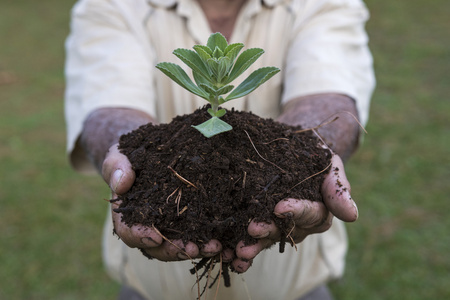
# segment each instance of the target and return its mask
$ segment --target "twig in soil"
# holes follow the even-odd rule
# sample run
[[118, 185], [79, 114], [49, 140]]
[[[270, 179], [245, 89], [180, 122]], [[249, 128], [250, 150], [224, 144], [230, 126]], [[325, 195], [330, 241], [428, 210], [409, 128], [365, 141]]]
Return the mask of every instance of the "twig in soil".
[[181, 208], [181, 212], [180, 210], [179, 215], [183, 214], [188, 208], [188, 206], [185, 206], [185, 208], [184, 206], [182, 210]]
[[288, 192], [289, 192], [296, 187], [307, 180], [316, 176], [326, 171], [332, 164], [331, 161], [324, 169], [304, 179], [298, 183], [288, 190]]
[[317, 126], [310, 128], [300, 130], [293, 132], [296, 133], [300, 133], [309, 131], [316, 130], [322, 127], [334, 122], [335, 121], [339, 119], [339, 117], [335, 117], [333, 120], [326, 122], [325, 121], [321, 123]]
[[258, 155], [260, 157], [265, 161], [271, 164], [280, 170], [284, 173], [286, 173], [286, 171], [274, 163], [266, 159], [259, 153], [252, 140], [250, 137], [250, 136], [247, 131], [244, 130], [244, 131], [248, 137], [254, 149]]
[[340, 111], [331, 115], [327, 118], [321, 123], [317, 126], [312, 128], [295, 131], [295, 133], [299, 133], [312, 130], [316, 130], [331, 123], [332, 123], [338, 119], [340, 118], [338, 116], [333, 119], [333, 120], [325, 122], [328, 120], [328, 119], [336, 115], [341, 113], [345, 113], [349, 115], [354, 118], [354, 119], [359, 125], [362, 130], [367, 134], [368, 134], [364, 127], [363, 126], [359, 121], [357, 117], [351, 113], [347, 111]]
[[196, 189], [198, 189], [195, 185], [186, 179], [184, 178], [173, 169], [172, 167], [168, 166], [169, 169], [173, 172], [176, 177], [180, 179], [180, 180], [186, 184], [191, 186], [195, 188]]
[[166, 204], [167, 204], [170, 198], [178, 191], [179, 187], [177, 187], [166, 199]]
[[291, 234], [295, 228], [295, 222], [296, 221], [292, 220], [293, 224], [293, 226], [290, 230], [286, 236], [290, 241], [291, 242], [291, 246], [295, 247], [295, 250], [298, 251], [298, 249], [294, 240], [291, 235]]
[[280, 180], [280, 175], [275, 175], [277, 176], [274, 176], [270, 182], [264, 187], [264, 189], [259, 192], [255, 197], [257, 199], [261, 198], [262, 194], [267, 192], [271, 185], [275, 183], [279, 178]]
[[180, 189], [176, 198], [175, 202], [177, 205], [177, 216], [181, 215], [180, 214], [179, 208], [181, 200], [182, 190], [183, 189]]
[[289, 141], [289, 139], [287, 138], [278, 138], [269, 142], [264, 143], [262, 144], [267, 145], [274, 142], [281, 140]]

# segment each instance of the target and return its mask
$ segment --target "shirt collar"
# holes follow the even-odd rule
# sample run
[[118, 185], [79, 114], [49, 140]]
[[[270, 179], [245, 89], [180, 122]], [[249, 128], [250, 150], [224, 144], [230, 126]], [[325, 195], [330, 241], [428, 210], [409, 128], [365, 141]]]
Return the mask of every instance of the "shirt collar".
[[[202, 44], [210, 35], [208, 24], [207, 24], [205, 19], [201, 18], [194, 18], [194, 14], [199, 14], [200, 6], [196, 3], [196, 0], [146, 0], [152, 7], [158, 7], [167, 9], [176, 7], [177, 14], [184, 17], [188, 20], [187, 25], [190, 32], [195, 41]], [[287, 0], [248, 0], [244, 7], [241, 16], [243, 20], [248, 20], [261, 11], [263, 6], [272, 7]], [[248, 33], [249, 28], [244, 26], [240, 32], [233, 32], [232, 41], [236, 39], [239, 40], [245, 40], [245, 38]]]
[[[151, 4], [156, 6], [163, 7], [167, 8], [172, 7], [180, 2], [180, 0], [147, 0], [147, 2]], [[264, 4], [270, 7], [271, 7], [279, 3], [284, 0], [261, 0]], [[260, 0], [249, 0], [247, 1], [254, 2], [260, 2]]]

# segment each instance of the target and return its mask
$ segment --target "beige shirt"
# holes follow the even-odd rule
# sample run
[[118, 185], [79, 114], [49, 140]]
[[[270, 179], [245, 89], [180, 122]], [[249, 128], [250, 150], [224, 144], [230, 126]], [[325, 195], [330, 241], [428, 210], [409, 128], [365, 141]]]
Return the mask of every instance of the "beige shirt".
[[[171, 52], [177, 48], [190, 48], [196, 44], [205, 44], [210, 33], [207, 21], [197, 2], [193, 0], [80, 0], [73, 9], [71, 34], [67, 40], [66, 91], [67, 148], [73, 165], [77, 170], [87, 172], [93, 170], [77, 143], [85, 119], [90, 112], [100, 107], [124, 107], [142, 110], [161, 122], [169, 122], [174, 116], [187, 113], [206, 104], [204, 100], [189, 93], [171, 81], [154, 67], [158, 62], [170, 61], [185, 67]], [[364, 28], [368, 13], [361, 0], [248, 0], [239, 15], [230, 42], [243, 42], [247, 48], [260, 47], [266, 52], [242, 77], [241, 81], [253, 70], [262, 66], [277, 66], [281, 72], [245, 98], [231, 101], [224, 106], [251, 111], [263, 117], [276, 117], [280, 113], [282, 105], [299, 96], [330, 92], [348, 95], [355, 100], [362, 123], [367, 122], [370, 99], [375, 83], [372, 67], [372, 58], [367, 46], [368, 41]], [[293, 248], [280, 255], [275, 247], [258, 255], [249, 271], [242, 275], [232, 274], [232, 288], [220, 288], [219, 299], [294, 299], [320, 284], [342, 275], [346, 250], [346, 236], [343, 224], [336, 220], [331, 229], [325, 233], [308, 237], [295, 252]], [[106, 266], [113, 277], [136, 288], [150, 299], [187, 299], [196, 297], [195, 277], [188, 274], [191, 262], [165, 263], [147, 260], [136, 250], [130, 249], [111, 235], [112, 225], [108, 217], [105, 228], [104, 255]], [[215, 295], [210, 290], [208, 300]]]

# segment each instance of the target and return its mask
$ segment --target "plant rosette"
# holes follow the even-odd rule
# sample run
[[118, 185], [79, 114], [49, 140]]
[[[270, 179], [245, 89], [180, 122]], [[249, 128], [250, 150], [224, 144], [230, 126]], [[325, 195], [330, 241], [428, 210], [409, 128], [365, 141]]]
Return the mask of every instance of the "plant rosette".
[[159, 63], [156, 67], [178, 84], [187, 90], [209, 102], [211, 107], [207, 109], [211, 118], [199, 125], [193, 126], [205, 136], [209, 138], [220, 133], [232, 130], [232, 126], [220, 119], [226, 113], [226, 109], [219, 109], [221, 105], [231, 100], [243, 97], [249, 94], [281, 70], [275, 67], [266, 67], [258, 69], [250, 74], [244, 81], [235, 88], [231, 83], [250, 67], [265, 51], [259, 48], [251, 48], [244, 51], [239, 55], [245, 44], [239, 43], [228, 44], [224, 36], [219, 33], [215, 33], [210, 36], [206, 45], [195, 45], [192, 50], [180, 48], [172, 52], [191, 69], [195, 83], [190, 78], [186, 72], [177, 64], [165, 62]]

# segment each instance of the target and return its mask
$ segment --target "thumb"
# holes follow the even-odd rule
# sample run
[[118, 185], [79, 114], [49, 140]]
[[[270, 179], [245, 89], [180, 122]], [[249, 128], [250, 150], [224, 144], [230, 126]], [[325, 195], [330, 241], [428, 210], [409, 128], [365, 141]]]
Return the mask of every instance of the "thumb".
[[330, 173], [326, 177], [322, 187], [322, 193], [324, 198], [324, 202], [329, 211], [338, 218], [346, 222], [352, 222], [357, 220], [358, 216], [358, 210], [356, 204], [352, 198], [350, 193], [351, 191], [350, 185], [346, 177], [343, 163], [341, 159], [338, 155], [334, 154], [332, 158], [332, 164]]
[[126, 192], [130, 189], [134, 182], [135, 178], [135, 173], [132, 168], [131, 164], [127, 157], [121, 153], [118, 148], [118, 143], [109, 148], [102, 166], [102, 175], [104, 180], [110, 187], [113, 193], [118, 194], [122, 194]]

